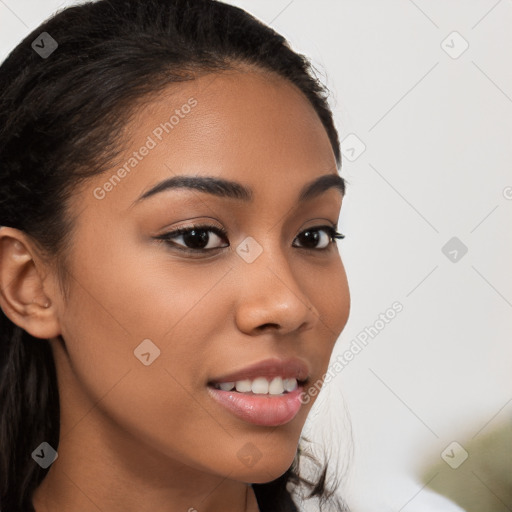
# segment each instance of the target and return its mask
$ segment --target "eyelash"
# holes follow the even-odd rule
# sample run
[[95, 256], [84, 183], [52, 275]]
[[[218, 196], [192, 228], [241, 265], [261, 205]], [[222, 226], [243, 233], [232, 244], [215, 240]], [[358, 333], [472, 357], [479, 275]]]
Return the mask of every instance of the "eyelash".
[[[200, 231], [213, 232], [220, 238], [227, 239], [227, 234], [226, 230], [210, 225], [193, 225], [191, 226], [183, 227], [155, 237], [155, 239], [165, 242], [172, 247], [185, 252], [198, 254], [199, 253], [204, 253], [218, 249], [223, 249], [228, 247], [218, 247], [207, 249], [196, 249], [184, 247], [171, 242], [171, 240], [181, 235], [189, 233], [193, 231]], [[330, 249], [335, 242], [335, 239], [342, 239], [346, 236], [337, 232], [337, 228], [329, 225], [322, 225], [308, 228], [300, 233], [299, 235], [307, 232], [316, 231], [324, 231], [329, 234], [330, 244], [326, 247], [322, 249], [312, 249], [305, 247], [302, 249], [317, 251], [326, 251]]]

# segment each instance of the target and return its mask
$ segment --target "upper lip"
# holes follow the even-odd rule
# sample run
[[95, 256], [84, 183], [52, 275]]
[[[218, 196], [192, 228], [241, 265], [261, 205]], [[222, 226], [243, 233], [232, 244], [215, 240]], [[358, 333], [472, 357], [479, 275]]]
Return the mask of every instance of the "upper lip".
[[247, 379], [251, 380], [258, 377], [266, 377], [271, 378], [275, 377], [294, 378], [298, 381], [305, 381], [309, 375], [309, 369], [306, 363], [300, 359], [294, 357], [285, 359], [273, 358], [261, 361], [234, 372], [216, 377], [208, 382], [211, 384], [219, 384], [225, 382], [234, 382]]

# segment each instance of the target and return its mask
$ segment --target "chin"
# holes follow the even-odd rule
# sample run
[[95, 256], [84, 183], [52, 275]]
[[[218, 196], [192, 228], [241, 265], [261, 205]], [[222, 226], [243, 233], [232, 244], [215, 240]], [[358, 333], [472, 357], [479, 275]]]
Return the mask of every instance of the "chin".
[[254, 463], [254, 465], [245, 469], [241, 469], [231, 474], [231, 478], [248, 483], [259, 483], [257, 484], [267, 483], [277, 479], [285, 473], [290, 467], [293, 462], [295, 455], [295, 451], [289, 456], [275, 456], [275, 454], [262, 458]]

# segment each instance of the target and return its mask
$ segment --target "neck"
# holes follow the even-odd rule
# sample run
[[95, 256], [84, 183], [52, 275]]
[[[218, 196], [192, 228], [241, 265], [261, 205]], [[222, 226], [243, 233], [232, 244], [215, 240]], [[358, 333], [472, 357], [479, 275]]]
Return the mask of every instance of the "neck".
[[239, 486], [234, 493], [232, 485], [226, 485], [227, 481], [218, 483], [213, 491], [200, 492], [198, 488], [196, 493], [187, 498], [182, 494], [176, 493], [168, 494], [141, 487], [133, 487], [127, 496], [115, 493], [106, 498], [102, 492], [97, 487], [93, 493], [91, 486], [87, 483], [80, 481], [73, 472], [57, 466], [55, 461], [46, 477], [34, 493], [32, 502], [35, 512], [59, 512], [63, 510], [67, 512], [96, 512], [100, 510], [109, 510], [109, 512], [199, 512], [260, 512], [255, 494], [252, 485], [238, 482]]

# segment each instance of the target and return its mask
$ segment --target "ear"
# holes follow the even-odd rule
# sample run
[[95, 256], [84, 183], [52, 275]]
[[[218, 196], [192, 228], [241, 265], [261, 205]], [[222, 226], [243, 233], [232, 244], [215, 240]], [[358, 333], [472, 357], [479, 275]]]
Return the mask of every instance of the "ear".
[[[46, 274], [48, 269], [38, 255], [32, 243], [24, 232], [10, 227], [0, 227], [0, 306], [7, 317], [14, 323], [36, 338], [49, 339], [58, 336], [60, 332], [60, 326], [54, 301], [45, 291]], [[47, 288], [56, 289], [51, 287], [46, 283]]]

